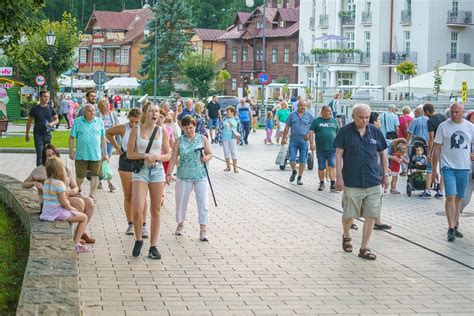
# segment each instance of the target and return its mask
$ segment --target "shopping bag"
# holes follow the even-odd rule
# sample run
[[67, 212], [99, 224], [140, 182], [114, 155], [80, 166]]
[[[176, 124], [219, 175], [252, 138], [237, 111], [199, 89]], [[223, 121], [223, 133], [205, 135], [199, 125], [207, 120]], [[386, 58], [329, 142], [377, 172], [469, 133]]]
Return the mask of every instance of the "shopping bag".
[[287, 156], [288, 149], [288, 145], [282, 145], [275, 161], [275, 164], [278, 165], [283, 165]]
[[104, 160], [102, 163], [101, 172], [102, 178], [106, 180], [111, 180], [113, 176], [112, 170], [110, 168], [109, 164], [107, 160]]

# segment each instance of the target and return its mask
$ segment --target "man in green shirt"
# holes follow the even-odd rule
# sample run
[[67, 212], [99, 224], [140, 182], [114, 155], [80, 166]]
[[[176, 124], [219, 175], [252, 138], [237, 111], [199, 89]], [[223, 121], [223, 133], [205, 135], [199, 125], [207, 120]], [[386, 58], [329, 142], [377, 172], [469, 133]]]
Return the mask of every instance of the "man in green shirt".
[[329, 165], [329, 176], [331, 181], [330, 190], [332, 192], [336, 191], [335, 180], [335, 149], [333, 146], [333, 142], [336, 136], [338, 129], [338, 124], [335, 118], [332, 117], [332, 112], [331, 107], [326, 105], [322, 107], [320, 115], [321, 116], [313, 120], [308, 133], [308, 138], [310, 141], [310, 150], [313, 151], [317, 148], [316, 155], [317, 153], [318, 167], [318, 174], [320, 181], [318, 191], [323, 191], [324, 187], [326, 165]]

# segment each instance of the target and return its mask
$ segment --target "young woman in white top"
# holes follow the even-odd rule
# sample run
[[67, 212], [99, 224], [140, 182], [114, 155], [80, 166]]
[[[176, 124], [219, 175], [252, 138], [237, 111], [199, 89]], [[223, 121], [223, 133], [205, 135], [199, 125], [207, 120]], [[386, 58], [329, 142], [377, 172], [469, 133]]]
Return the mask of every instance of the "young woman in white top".
[[[159, 106], [152, 103], [142, 115], [144, 119], [141, 124], [133, 128], [128, 141], [127, 152], [127, 158], [133, 160], [144, 159], [144, 165], [138, 173], [133, 172], [132, 177], [132, 203], [133, 221], [136, 239], [132, 254], [135, 258], [140, 255], [143, 244], [141, 229], [142, 231], [143, 212], [142, 212], [148, 191], [150, 191], [151, 204], [150, 205], [151, 225], [150, 247], [148, 256], [152, 259], [160, 259], [161, 256], [156, 247], [160, 228], [160, 210], [165, 181], [165, 175], [162, 161], [168, 161], [171, 157], [168, 135], [161, 127], [157, 126], [158, 121], [160, 118]], [[149, 153], [145, 153], [155, 127], [159, 128], [158, 129]]]
[[[107, 139], [114, 147], [118, 155], [120, 155], [119, 160], [119, 169], [118, 167], [121, 182], [124, 194], [124, 207], [128, 225], [126, 232], [127, 235], [134, 235], [132, 208], [132, 165], [131, 160], [127, 159], [126, 154], [126, 150], [128, 146], [128, 142], [132, 129], [140, 123], [141, 110], [137, 108], [133, 108], [128, 113], [129, 122], [115, 126], [106, 130], [106, 135]], [[148, 238], [148, 233], [146, 227], [146, 203], [143, 209], [143, 217], [142, 238]], [[117, 143], [116, 136], [121, 136], [121, 145]]]

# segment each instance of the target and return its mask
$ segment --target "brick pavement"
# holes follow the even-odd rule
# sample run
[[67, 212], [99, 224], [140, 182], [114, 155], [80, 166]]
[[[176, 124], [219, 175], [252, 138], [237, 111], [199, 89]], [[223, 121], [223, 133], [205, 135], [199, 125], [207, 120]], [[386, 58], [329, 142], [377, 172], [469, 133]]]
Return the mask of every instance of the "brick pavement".
[[[92, 232], [97, 241], [91, 253], [78, 255], [81, 307], [84, 315], [218, 315], [363, 314], [413, 314], [418, 313], [441, 314], [470, 314], [474, 308], [474, 271], [384, 232], [375, 231], [371, 245], [379, 258], [374, 262], [367, 262], [358, 258], [356, 254], [345, 254], [341, 248], [340, 214], [329, 208], [277, 186], [242, 170], [239, 174], [223, 173], [224, 163], [216, 159], [211, 162], [210, 170], [219, 207], [211, 206], [209, 243], [198, 242], [197, 210], [192, 200], [185, 234], [180, 237], [175, 236], [173, 187], [167, 187], [165, 206], [162, 211], [162, 226], [159, 243], [162, 260], [154, 261], [144, 257], [137, 259], [130, 256], [134, 237], [123, 234], [126, 228], [121, 192], [111, 193], [100, 191], [98, 195], [98, 208], [90, 226]], [[441, 202], [436, 200], [426, 201], [404, 196], [386, 196], [383, 217], [394, 226], [394, 232], [473, 266], [473, 251], [472, 218], [464, 217], [465, 238], [449, 244], [445, 240], [445, 218], [433, 214], [441, 209]], [[302, 187], [287, 183], [289, 171], [281, 171], [273, 164], [278, 148], [259, 143], [239, 148], [241, 166], [284, 187], [288, 187], [335, 208], [340, 209], [340, 195], [316, 192], [315, 170], [304, 178], [305, 183]], [[14, 155], [0, 154], [0, 172], [10, 174], [22, 180], [33, 166], [34, 155]], [[360, 242], [360, 231], [354, 233], [354, 248], [358, 249]], [[222, 156], [221, 148], [214, 146], [216, 156]], [[252, 135], [251, 142], [257, 137]], [[115, 181], [119, 188], [118, 177]]]

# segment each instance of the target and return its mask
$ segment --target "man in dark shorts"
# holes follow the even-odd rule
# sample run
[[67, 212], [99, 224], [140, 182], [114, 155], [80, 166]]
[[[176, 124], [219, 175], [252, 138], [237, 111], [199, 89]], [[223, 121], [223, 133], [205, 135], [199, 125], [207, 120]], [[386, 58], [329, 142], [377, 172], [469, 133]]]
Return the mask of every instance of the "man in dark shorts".
[[371, 110], [367, 104], [355, 104], [352, 113], [353, 122], [342, 127], [339, 131], [333, 145], [336, 149], [336, 189], [343, 191], [342, 200], [343, 212], [342, 222], [343, 228], [342, 245], [344, 252], [352, 252], [352, 240], [350, 236], [350, 228], [355, 218], [365, 217], [361, 245], [358, 256], [368, 260], [376, 260], [376, 255], [371, 252], [368, 245], [374, 227], [375, 219], [380, 217], [382, 202], [382, 185], [386, 189], [389, 184], [388, 176], [386, 172], [388, 168], [387, 145], [386, 141], [380, 130], [368, 122]]
[[30, 140], [29, 132], [34, 119], [34, 124], [33, 133], [36, 152], [36, 166], [41, 165], [42, 159], [42, 153], [44, 145], [52, 143], [51, 142], [52, 137], [50, 132], [59, 121], [57, 113], [52, 106], [48, 104], [49, 98], [49, 93], [46, 91], [40, 91], [40, 103], [30, 110], [28, 120], [26, 126], [26, 131], [25, 140], [28, 144]]
[[209, 133], [211, 139], [211, 143], [217, 143], [217, 140], [214, 139], [214, 130], [217, 130], [219, 127], [219, 123], [222, 119], [220, 108], [220, 104], [218, 102], [217, 96], [214, 95], [209, 103], [207, 104], [206, 109], [207, 109], [206, 114], [208, 122]]

